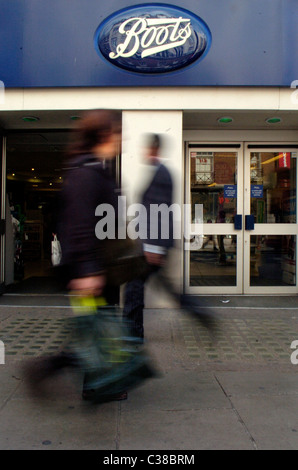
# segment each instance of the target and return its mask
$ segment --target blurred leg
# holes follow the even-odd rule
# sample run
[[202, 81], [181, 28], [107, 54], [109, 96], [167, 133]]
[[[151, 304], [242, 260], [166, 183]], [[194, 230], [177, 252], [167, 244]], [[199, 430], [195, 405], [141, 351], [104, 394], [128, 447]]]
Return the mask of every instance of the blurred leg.
[[132, 335], [139, 338], [143, 339], [144, 335], [143, 317], [144, 301], [144, 281], [141, 279], [136, 279], [126, 284], [125, 291], [125, 296], [123, 313], [123, 317], [126, 322], [129, 329]]

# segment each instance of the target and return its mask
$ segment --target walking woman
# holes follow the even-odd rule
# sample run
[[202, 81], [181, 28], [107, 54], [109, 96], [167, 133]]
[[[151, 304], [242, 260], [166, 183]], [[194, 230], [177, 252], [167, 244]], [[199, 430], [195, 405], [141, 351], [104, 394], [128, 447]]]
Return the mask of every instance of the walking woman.
[[108, 204], [116, 209], [119, 192], [113, 177], [108, 170], [110, 161], [115, 159], [120, 147], [121, 135], [121, 129], [118, 115], [114, 112], [98, 110], [94, 110], [83, 115], [77, 127], [74, 131], [67, 158], [61, 201], [61, 211], [59, 229], [62, 252], [62, 266], [66, 267], [66, 272], [69, 279], [68, 288], [78, 294], [98, 296], [103, 294], [106, 286], [105, 245], [104, 241], [96, 237], [95, 228], [99, 220], [95, 213], [97, 207], [102, 204]]
[[[37, 374], [40, 380], [63, 368], [71, 366], [79, 367], [84, 373], [83, 398], [98, 402], [127, 398], [126, 390], [152, 375], [145, 356], [142, 351], [137, 351], [129, 342], [122, 323], [111, 310], [105, 307], [107, 290], [109, 286], [109, 262], [113, 254], [113, 249], [108, 239], [114, 237], [114, 233], [106, 233], [106, 237], [100, 237], [95, 229], [99, 221], [98, 212], [104, 218], [104, 211], [97, 211], [98, 206], [113, 208], [112, 213], [117, 214], [119, 191], [109, 169], [109, 164], [119, 152], [121, 133], [119, 117], [116, 112], [96, 110], [84, 114], [73, 133], [71, 144], [68, 152], [61, 199], [60, 222], [58, 228], [58, 234], [62, 249], [61, 269], [66, 277], [66, 282], [72, 304], [78, 307], [75, 317], [74, 340], [70, 348], [70, 353], [61, 353], [48, 360], [43, 374]], [[120, 222], [115, 219], [115, 226]]]

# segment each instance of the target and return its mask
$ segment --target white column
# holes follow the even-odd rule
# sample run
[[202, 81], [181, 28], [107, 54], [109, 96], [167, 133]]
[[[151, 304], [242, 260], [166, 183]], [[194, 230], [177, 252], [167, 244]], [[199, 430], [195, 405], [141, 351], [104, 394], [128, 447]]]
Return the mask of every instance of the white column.
[[[146, 183], [146, 169], [142, 161], [143, 150], [144, 134], [149, 133], [163, 134], [165, 143], [162, 154], [163, 162], [169, 169], [172, 175], [174, 184], [174, 198], [173, 203], [179, 204], [182, 212], [183, 204], [183, 182], [184, 178], [182, 120], [182, 111], [123, 111], [123, 123], [122, 159], [121, 168], [123, 193], [127, 196], [127, 203], [136, 202], [139, 194]], [[153, 277], [146, 285], [145, 308], [161, 308], [170, 307], [176, 305], [163, 289], [162, 290]], [[180, 240], [176, 240], [176, 246], [172, 251], [169, 258], [168, 267], [172, 279], [175, 283], [177, 287], [182, 288], [183, 282], [182, 245]]]

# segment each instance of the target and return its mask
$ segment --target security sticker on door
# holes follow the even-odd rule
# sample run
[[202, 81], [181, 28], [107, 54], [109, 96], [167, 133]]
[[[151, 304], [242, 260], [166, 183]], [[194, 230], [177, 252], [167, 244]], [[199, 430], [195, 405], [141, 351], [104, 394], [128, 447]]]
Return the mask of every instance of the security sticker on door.
[[237, 196], [237, 185], [224, 185], [224, 196], [226, 199], [230, 199], [238, 197]]
[[251, 185], [251, 197], [254, 198], [263, 198], [263, 185]]

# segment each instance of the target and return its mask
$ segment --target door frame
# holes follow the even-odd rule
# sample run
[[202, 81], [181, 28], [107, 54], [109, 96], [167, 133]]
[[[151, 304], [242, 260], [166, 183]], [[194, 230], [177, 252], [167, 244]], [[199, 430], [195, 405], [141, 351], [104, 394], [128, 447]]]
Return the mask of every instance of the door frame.
[[[185, 156], [185, 201], [187, 206], [191, 203], [190, 198], [190, 159], [189, 157], [190, 151], [210, 152], [214, 151], [221, 152], [234, 152], [238, 154], [237, 161], [237, 214], [242, 216], [243, 210], [243, 191], [240, 190], [244, 183], [243, 177], [244, 171], [243, 165], [244, 153], [244, 143], [239, 141], [233, 142], [187, 142]], [[242, 293], [243, 279], [243, 238], [242, 231], [236, 229], [234, 223], [225, 223], [221, 224], [203, 224], [203, 235], [227, 235], [236, 236], [237, 243], [236, 264], [236, 286], [224, 286], [224, 293], [231, 295], [238, 295]], [[183, 255], [184, 263], [184, 289], [185, 293], [195, 295], [208, 294], [206, 295], [218, 294], [219, 286], [215, 287], [201, 286], [189, 286], [190, 260], [185, 249]], [[191, 233], [195, 230], [194, 225], [191, 225]]]
[[[244, 280], [243, 288], [244, 294], [267, 295], [294, 295], [298, 293], [298, 284], [297, 280], [298, 266], [297, 253], [298, 249], [297, 245], [298, 237], [298, 208], [297, 200], [298, 178], [298, 160], [296, 163], [296, 224], [281, 224], [271, 223], [261, 224], [255, 223], [253, 231], [243, 229], [244, 239], [244, 260], [243, 264], [244, 268]], [[250, 236], [253, 235], [296, 235], [296, 286], [250, 286]], [[278, 152], [285, 151], [298, 153], [298, 143], [286, 143], [278, 142], [270, 144], [267, 142], [245, 142], [244, 151], [244, 215], [250, 215], [251, 209], [251, 199], [250, 160], [250, 152]], [[247, 265], [249, 269], [245, 269]]]
[[[246, 230], [245, 223], [245, 215], [250, 215], [250, 151], [269, 151], [276, 152], [285, 150], [298, 153], [298, 142], [276, 142], [272, 143], [266, 142], [242, 141], [220, 142], [188, 141], [185, 147], [185, 172], [184, 177], [185, 199], [186, 205], [190, 203], [190, 149], [201, 151], [238, 151], [237, 178], [237, 214], [242, 215], [242, 230], [236, 230], [233, 224], [208, 224], [204, 224], [204, 234], [213, 235], [232, 235], [237, 237], [237, 255], [236, 286], [223, 287], [223, 292], [219, 292], [219, 287], [205, 287], [189, 286], [190, 259], [183, 247], [184, 283], [184, 290], [186, 294], [199, 295], [215, 295], [222, 294], [237, 295], [241, 294], [254, 295], [294, 295], [298, 293], [298, 284], [297, 280], [298, 268], [298, 206], [296, 193], [296, 224], [255, 224], [254, 231]], [[278, 292], [276, 286], [265, 287], [250, 286], [250, 237], [252, 235], [296, 235], [296, 286], [278, 286]], [[296, 165], [296, 190], [298, 190], [298, 165]]]

